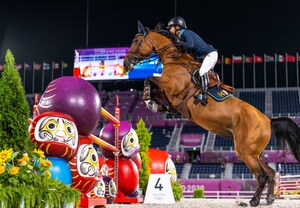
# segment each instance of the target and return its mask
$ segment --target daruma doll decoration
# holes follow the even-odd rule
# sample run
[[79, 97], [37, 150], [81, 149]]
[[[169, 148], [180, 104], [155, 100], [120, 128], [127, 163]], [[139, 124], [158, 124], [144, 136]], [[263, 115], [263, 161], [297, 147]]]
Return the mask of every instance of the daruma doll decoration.
[[44, 151], [46, 156], [58, 157], [68, 160], [73, 157], [77, 149], [78, 143], [78, 135], [77, 128], [75, 124], [73, 119], [68, 115], [57, 112], [47, 112], [41, 114], [34, 118], [29, 127], [30, 139], [37, 144], [38, 148]]
[[92, 84], [80, 78], [73, 77], [69, 76], [65, 76], [56, 79], [50, 82], [42, 96], [38, 104], [37, 109], [37, 114], [41, 114], [50, 111], [63, 113], [73, 118], [77, 126], [78, 134], [83, 136], [87, 136], [91, 134], [97, 126], [100, 119], [101, 103], [99, 94]]
[[103, 180], [105, 185], [105, 198], [107, 199], [107, 203], [110, 204], [115, 200], [117, 192], [116, 185], [112, 178], [108, 176], [103, 176]]
[[161, 150], [155, 149], [150, 149], [149, 148], [148, 153], [150, 160], [149, 165], [151, 170], [150, 171], [151, 174], [163, 174], [165, 173], [170, 175], [171, 176], [171, 180], [176, 181], [177, 179], [177, 174], [175, 166], [172, 160], [171, 161], [171, 156], [166, 152]]
[[72, 182], [72, 187], [76, 188], [86, 195], [89, 192], [97, 185], [99, 178], [98, 179], [99, 164], [98, 155], [90, 139], [82, 137], [79, 137], [79, 141], [78, 150], [76, 154], [69, 162], [70, 168], [71, 166]]
[[[139, 150], [140, 146], [139, 145], [138, 137], [135, 131], [132, 127], [131, 123], [123, 121], [120, 122], [119, 131], [119, 141], [118, 139], [119, 145], [120, 155], [118, 155], [122, 158], [129, 158], [137, 154]], [[111, 123], [109, 123], [103, 127], [100, 132], [99, 137], [103, 140], [112, 145], [115, 146], [115, 126]], [[101, 149], [102, 154], [107, 158], [114, 158], [114, 154], [109, 150], [105, 149], [107, 148], [100, 147]]]
[[[139, 173], [138, 169], [136, 165], [131, 159], [121, 158], [119, 159], [118, 168], [118, 188], [125, 196], [129, 196], [133, 194], [136, 190], [138, 188], [139, 180]], [[114, 159], [107, 159], [106, 163], [108, 167], [108, 176], [114, 178], [114, 170], [115, 172], [114, 165]]]

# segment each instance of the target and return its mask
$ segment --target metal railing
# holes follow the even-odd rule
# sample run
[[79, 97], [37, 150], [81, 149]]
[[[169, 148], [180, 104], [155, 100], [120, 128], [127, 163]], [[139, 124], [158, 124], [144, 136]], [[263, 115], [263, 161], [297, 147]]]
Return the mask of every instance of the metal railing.
[[[238, 198], [243, 199], [251, 199], [253, 196], [255, 192], [256, 191], [204, 191], [204, 194], [205, 198], [225, 199], [234, 199]], [[183, 193], [183, 197], [188, 198], [193, 198], [193, 191], [184, 191]], [[263, 192], [262, 198], [264, 198], [266, 196], [266, 192]]]

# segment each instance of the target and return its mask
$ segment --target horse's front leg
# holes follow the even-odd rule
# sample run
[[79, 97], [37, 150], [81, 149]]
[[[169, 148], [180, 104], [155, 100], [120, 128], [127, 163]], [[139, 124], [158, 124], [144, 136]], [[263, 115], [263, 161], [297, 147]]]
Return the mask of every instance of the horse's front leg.
[[151, 84], [149, 80], [147, 79], [145, 79], [144, 84], [143, 99], [145, 101], [151, 100]]
[[[156, 84], [159, 82], [152, 82], [152, 77], [150, 77], [146, 79], [144, 83], [144, 88], [143, 99], [146, 104], [147, 108], [153, 112], [158, 112], [156, 111], [164, 112], [169, 110], [169, 108], [162, 103], [161, 103], [155, 98], [158, 98], [166, 100], [163, 94], [161, 87]], [[153, 85], [157, 87], [159, 87], [159, 89], [157, 89], [153, 90], [152, 87]]]
[[144, 86], [143, 99], [145, 103], [147, 108], [153, 112], [156, 113], [158, 109], [157, 103], [156, 102], [152, 100], [151, 93], [151, 83], [147, 78], [144, 82]]

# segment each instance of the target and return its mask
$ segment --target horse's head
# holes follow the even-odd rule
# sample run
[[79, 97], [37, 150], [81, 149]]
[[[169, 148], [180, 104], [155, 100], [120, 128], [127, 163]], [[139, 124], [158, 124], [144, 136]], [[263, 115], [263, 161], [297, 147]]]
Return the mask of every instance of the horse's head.
[[161, 24], [158, 24], [154, 30], [149, 30], [148, 28], [144, 28], [144, 27], [139, 21], [138, 23], [138, 32], [134, 39], [133, 40], [129, 50], [126, 56], [125, 56], [123, 64], [126, 71], [129, 71], [137, 64], [148, 57], [149, 57], [150, 54], [155, 53], [160, 56], [162, 53], [171, 47], [175, 45], [173, 37], [172, 38], [168, 37], [168, 35], [172, 35], [169, 31], [163, 30]]
[[126, 56], [125, 56], [123, 64], [126, 71], [130, 71], [137, 64], [141, 61], [147, 58], [150, 54], [154, 52], [154, 50], [153, 45], [149, 43], [149, 42], [146, 38], [148, 34], [149, 30], [143, 26], [139, 21], [138, 24], [138, 32], [133, 40], [129, 50]]

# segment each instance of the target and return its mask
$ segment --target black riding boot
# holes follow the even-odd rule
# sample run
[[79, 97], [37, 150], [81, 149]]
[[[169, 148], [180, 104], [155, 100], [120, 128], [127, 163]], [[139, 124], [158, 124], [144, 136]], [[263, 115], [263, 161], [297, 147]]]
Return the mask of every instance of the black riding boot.
[[196, 96], [195, 95], [195, 99], [194, 104], [198, 104], [199, 102], [204, 106], [208, 105], [207, 104], [207, 94], [208, 86], [209, 82], [208, 73], [206, 73], [200, 77], [201, 80], [202, 94], [200, 94]]
[[208, 73], [205, 73], [205, 74], [201, 76], [202, 90], [202, 97], [201, 104], [204, 106], [208, 105], [207, 104], [207, 95], [209, 80]]

